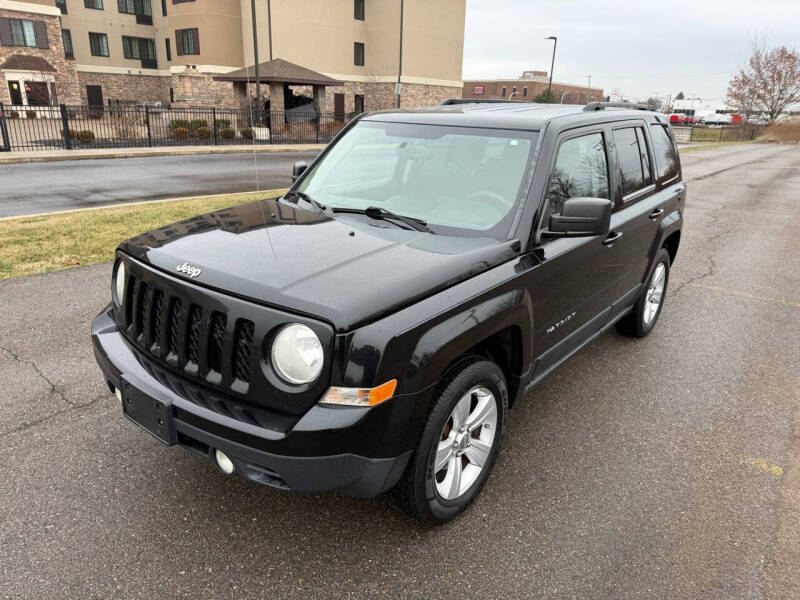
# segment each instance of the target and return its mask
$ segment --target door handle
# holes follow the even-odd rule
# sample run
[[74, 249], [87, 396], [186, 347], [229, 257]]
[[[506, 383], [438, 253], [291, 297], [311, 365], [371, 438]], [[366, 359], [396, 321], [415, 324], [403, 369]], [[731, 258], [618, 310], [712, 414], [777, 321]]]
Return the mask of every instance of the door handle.
[[649, 218], [651, 219], [655, 219], [659, 216], [664, 212], [664, 208], [656, 208], [649, 214]]
[[623, 236], [623, 232], [611, 232], [601, 243], [606, 246], [611, 246]]

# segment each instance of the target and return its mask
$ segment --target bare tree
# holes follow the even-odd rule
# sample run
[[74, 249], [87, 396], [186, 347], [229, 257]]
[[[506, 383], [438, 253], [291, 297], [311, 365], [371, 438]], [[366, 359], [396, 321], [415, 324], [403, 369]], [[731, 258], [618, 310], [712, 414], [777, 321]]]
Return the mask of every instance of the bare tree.
[[795, 50], [784, 47], [769, 48], [764, 40], [753, 42], [752, 54], [747, 64], [741, 68], [731, 81], [728, 88], [728, 100], [733, 108], [749, 116], [755, 111], [763, 112], [771, 123], [779, 118], [791, 105], [800, 101], [800, 54]]
[[661, 110], [663, 104], [662, 100], [656, 97], [649, 97], [646, 102], [650, 110], [657, 111]]

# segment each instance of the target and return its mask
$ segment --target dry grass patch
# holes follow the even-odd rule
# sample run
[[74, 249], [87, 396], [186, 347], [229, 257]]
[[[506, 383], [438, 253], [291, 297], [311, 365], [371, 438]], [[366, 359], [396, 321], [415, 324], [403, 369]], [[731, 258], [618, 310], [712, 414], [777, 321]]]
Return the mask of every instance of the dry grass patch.
[[32, 217], [23, 217], [0, 221], [0, 280], [23, 275], [52, 271], [111, 260], [118, 244], [123, 240], [140, 233], [200, 214], [259, 199], [273, 197], [283, 192], [282, 189], [259, 192], [221, 195], [82, 211]]
[[800, 121], [786, 121], [771, 124], [762, 140], [767, 141], [785, 144], [792, 143], [800, 143]]

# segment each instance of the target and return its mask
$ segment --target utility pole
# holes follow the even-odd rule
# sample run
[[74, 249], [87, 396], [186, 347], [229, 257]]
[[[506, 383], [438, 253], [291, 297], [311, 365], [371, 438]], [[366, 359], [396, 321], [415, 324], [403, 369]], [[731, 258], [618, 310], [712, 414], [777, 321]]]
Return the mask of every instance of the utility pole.
[[588, 85], [587, 87], [591, 88], [591, 75], [587, 75], [588, 81]]
[[556, 51], [557, 41], [557, 36], [550, 36], [545, 39], [554, 40], [553, 52], [552, 56], [551, 65], [550, 75], [548, 87], [548, 101], [550, 98], [552, 93], [551, 90], [553, 77], [554, 63]]
[[267, 7], [268, 29], [269, 53], [269, 60], [271, 61], [273, 60], [272, 39], [272, 33], [271, 10], [271, 4], [270, 0], [267, 0]]
[[259, 71], [258, 44], [256, 10], [255, 0], [251, 0], [252, 27], [253, 39], [254, 62], [254, 66], [256, 90], [256, 100], [259, 119], [259, 123], [260, 125], [261, 105], [260, 80]]
[[395, 92], [396, 96], [396, 108], [400, 108], [401, 104], [401, 84], [402, 68], [403, 46], [403, 27], [404, 5], [404, 1], [401, 0], [400, 5], [400, 20], [399, 43], [399, 52], [398, 73]]

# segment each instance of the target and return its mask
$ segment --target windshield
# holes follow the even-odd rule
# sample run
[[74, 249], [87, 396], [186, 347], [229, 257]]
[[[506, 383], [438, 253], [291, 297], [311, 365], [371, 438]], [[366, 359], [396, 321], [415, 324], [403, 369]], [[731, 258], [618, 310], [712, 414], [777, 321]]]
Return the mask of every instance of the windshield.
[[361, 121], [336, 143], [323, 158], [303, 179], [297, 188], [328, 208], [366, 209], [376, 207], [424, 221], [435, 233], [505, 239], [514, 220], [527, 173], [532, 166], [531, 158], [537, 134], [532, 132], [366, 121]]

